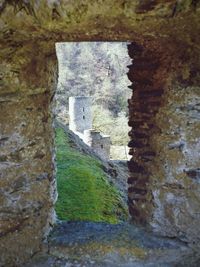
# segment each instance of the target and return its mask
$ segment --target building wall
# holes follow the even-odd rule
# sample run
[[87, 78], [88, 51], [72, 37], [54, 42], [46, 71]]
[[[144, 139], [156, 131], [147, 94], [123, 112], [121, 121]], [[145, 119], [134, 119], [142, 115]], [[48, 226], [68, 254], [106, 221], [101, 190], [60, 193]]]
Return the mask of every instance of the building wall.
[[143, 46], [133, 43], [129, 47], [129, 55], [133, 58], [133, 62], [129, 69], [128, 77], [134, 83], [130, 86], [133, 90], [132, 98], [129, 101], [129, 125], [133, 127], [129, 134], [131, 138], [129, 145], [132, 158], [129, 163], [129, 167], [131, 174], [128, 181], [129, 185], [128, 193], [129, 201], [129, 209], [133, 220], [150, 226], [155, 232], [165, 236], [177, 237], [184, 241], [188, 242], [199, 243], [200, 239], [199, 218], [200, 220], [200, 170], [199, 166], [200, 144], [200, 111], [199, 107], [200, 99], [200, 92], [198, 87], [193, 85], [176, 83], [169, 79], [171, 58], [162, 58], [161, 47], [149, 49], [147, 44]]
[[105, 160], [109, 160], [110, 156], [110, 146], [111, 142], [110, 140], [110, 136], [103, 135], [99, 132], [92, 129], [90, 129], [84, 131], [84, 142], [94, 150], [101, 158]]
[[[19, 74], [24, 75], [23, 82], [18, 78], [15, 77], [9, 78], [3, 73], [4, 85], [0, 90], [0, 266], [24, 266], [24, 262], [28, 260], [34, 254], [41, 251], [46, 238], [55, 220], [55, 215], [54, 206], [57, 196], [55, 176], [54, 155], [54, 144], [53, 140], [54, 134], [52, 116], [53, 105], [52, 100], [56, 87], [56, 57], [50, 58], [46, 58], [43, 53], [37, 58], [38, 48], [36, 45], [32, 47], [27, 48], [28, 54], [33, 56], [33, 58], [27, 56], [23, 61], [27, 60], [27, 66]], [[10, 73], [10, 64], [4, 63], [4, 72]], [[16, 64], [12, 64], [14, 69]], [[34, 70], [31, 68], [34, 64]]]
[[78, 97], [70, 97], [69, 100], [69, 120], [70, 118], [69, 126], [70, 130], [74, 131], [75, 132], [79, 132], [83, 133], [85, 129], [91, 129], [92, 127], [92, 114], [91, 110], [92, 98], [90, 97], [80, 96], [76, 96]]
[[69, 129], [71, 130], [75, 133], [101, 157], [102, 159], [107, 160], [110, 158], [110, 146], [111, 142], [110, 140], [110, 136], [103, 135], [99, 132], [92, 129], [92, 110], [91, 112], [92, 98], [90, 97], [81, 96], [78, 96], [74, 97], [70, 97], [69, 100], [69, 118], [70, 116]]

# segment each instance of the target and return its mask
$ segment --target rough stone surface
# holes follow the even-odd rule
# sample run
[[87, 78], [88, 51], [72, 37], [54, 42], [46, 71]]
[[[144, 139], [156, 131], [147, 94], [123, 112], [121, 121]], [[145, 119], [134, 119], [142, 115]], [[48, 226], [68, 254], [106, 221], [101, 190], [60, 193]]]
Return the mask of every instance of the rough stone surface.
[[40, 267], [55, 266], [74, 266], [78, 267], [83, 266], [114, 267], [160, 267], [158, 266], [169, 267], [181, 266], [188, 267], [192, 266], [196, 267], [199, 266], [199, 261], [198, 252], [190, 248], [184, 243], [174, 239], [158, 237], [147, 232], [140, 227], [126, 223], [114, 225], [103, 223], [81, 222], [68, 222], [56, 226], [48, 239], [49, 253], [42, 257], [36, 256], [27, 267], [40, 266]]
[[156, 124], [162, 131], [160, 134], [156, 133], [152, 138], [152, 143], [159, 157], [156, 157], [154, 162], [150, 169], [151, 174], [150, 179], [155, 208], [153, 212], [153, 216], [151, 224], [155, 230], [169, 236], [177, 236], [186, 241], [199, 243], [200, 239], [200, 230], [198, 226], [200, 221], [200, 183], [199, 170], [200, 140], [200, 91], [198, 87], [188, 87], [184, 88], [173, 85], [170, 92], [166, 93], [165, 100], [163, 106], [156, 115]]
[[105, 135], [94, 129], [84, 130], [84, 139], [83, 137], [84, 142], [94, 150], [101, 158], [105, 160], [109, 160], [110, 156], [110, 143], [111, 145], [110, 137], [109, 135]]
[[129, 102], [130, 117], [129, 124], [133, 127], [129, 134], [132, 140], [129, 144], [133, 158], [129, 163], [129, 167], [132, 173], [129, 179], [129, 208], [134, 220], [150, 225], [154, 231], [160, 234], [173, 237], [175, 236], [185, 241], [199, 243], [200, 199], [199, 167], [200, 143], [199, 133], [200, 131], [200, 91], [198, 86], [181, 85], [173, 80], [170, 72], [166, 73], [167, 68], [163, 64], [157, 56], [161, 50], [157, 50], [157, 55], [152, 51], [134, 43], [129, 46], [129, 53], [134, 58], [133, 65], [129, 66], [129, 71], [128, 75], [133, 84], [133, 95]]
[[[148, 139], [150, 146], [157, 154], [150, 155], [152, 162], [141, 165], [131, 165], [143, 174], [143, 169], [151, 171], [148, 175], [148, 186], [145, 185], [144, 196], [149, 195], [145, 213], [141, 201], [131, 207], [138, 206], [132, 214], [135, 219], [140, 218], [152, 225], [161, 233], [169, 235], [177, 235], [183, 239], [198, 236], [197, 224], [199, 216], [199, 177], [198, 130], [198, 111], [192, 110], [195, 105], [193, 95], [197, 100], [197, 95], [191, 87], [199, 86], [200, 79], [199, 74], [200, 12], [199, 1], [186, 0], [180, 1], [173, 0], [137, 1], [112, 0], [104, 1], [83, 0], [55, 1], [40, 0], [36, 1], [22, 0], [16, 1], [4, 0], [0, 1], [0, 87], [0, 136], [1, 143], [0, 160], [1, 167], [0, 222], [0, 253], [1, 257], [0, 266], [22, 266], [24, 262], [35, 253], [41, 250], [42, 242], [49, 230], [49, 224], [52, 220], [55, 195], [54, 167], [52, 162], [53, 154], [53, 136], [50, 104], [54, 93], [54, 87], [56, 69], [55, 42], [60, 41], [98, 41], [102, 40], [113, 41], [123, 41], [132, 40], [142, 46], [156, 58], [161, 67], [151, 66], [159, 69], [156, 73], [152, 72], [150, 65], [145, 74], [151, 73], [155, 84], [159, 85], [159, 79], [164, 90], [162, 97], [162, 104], [155, 115], [150, 115], [153, 125], [152, 136]], [[182, 132], [176, 135], [172, 132], [178, 125]], [[141, 195], [141, 190], [135, 191], [133, 184], [132, 194]], [[176, 80], [181, 88], [189, 88], [182, 91], [175, 87]], [[165, 113], [161, 116], [165, 110], [172, 118], [166, 122], [167, 117]], [[142, 69], [145, 57], [137, 67]], [[192, 122], [190, 126], [186, 124], [186, 119]], [[141, 81], [139, 73], [136, 83]], [[130, 111], [130, 116], [134, 117], [134, 111]], [[175, 90], [178, 95], [169, 93]], [[156, 97], [161, 93], [155, 91]], [[169, 84], [171, 89], [166, 91]], [[178, 197], [176, 202], [174, 196]], [[139, 215], [144, 212], [144, 216]]]
[[[54, 72], [55, 66], [52, 67], [52, 62], [46, 61], [46, 77], [44, 74], [42, 79], [46, 80], [46, 86], [42, 88], [29, 84], [25, 78], [21, 81], [13, 78], [3, 81], [3, 85], [0, 94], [0, 155], [0, 256], [0, 266], [21, 266], [22, 260], [26, 260], [33, 254], [41, 250], [43, 240], [47, 236], [54, 219], [54, 203], [56, 199], [56, 186], [54, 178], [54, 169], [53, 156], [54, 152], [52, 136], [53, 137], [51, 109], [51, 100], [55, 86], [53, 80], [49, 80], [48, 73], [54, 76]], [[27, 74], [30, 79], [33, 79], [33, 75]], [[36, 63], [35, 68], [42, 69]]]

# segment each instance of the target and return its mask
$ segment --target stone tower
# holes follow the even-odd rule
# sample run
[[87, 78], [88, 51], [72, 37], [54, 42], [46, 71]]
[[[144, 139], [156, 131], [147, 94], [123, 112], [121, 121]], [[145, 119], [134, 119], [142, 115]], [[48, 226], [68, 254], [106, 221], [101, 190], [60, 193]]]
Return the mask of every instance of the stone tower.
[[84, 133], [84, 130], [91, 129], [92, 127], [92, 114], [91, 110], [92, 98], [90, 97], [81, 96], [78, 96], [74, 97], [69, 97], [69, 114], [70, 120], [69, 125], [69, 129], [73, 131], [73, 132], [77, 132]]

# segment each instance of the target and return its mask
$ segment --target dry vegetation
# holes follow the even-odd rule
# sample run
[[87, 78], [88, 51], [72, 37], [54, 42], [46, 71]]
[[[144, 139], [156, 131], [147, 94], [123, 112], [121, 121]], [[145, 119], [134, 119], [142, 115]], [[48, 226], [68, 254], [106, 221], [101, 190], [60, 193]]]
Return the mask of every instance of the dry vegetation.
[[80, 95], [93, 97], [93, 124], [94, 128], [111, 136], [112, 145], [127, 145], [128, 141], [128, 133], [129, 129], [128, 124], [128, 115], [127, 100], [130, 96], [131, 92], [127, 87], [130, 83], [126, 74], [127, 70], [127, 65], [130, 64], [130, 59], [127, 52], [127, 43], [99, 42], [83, 42], [81, 43], [58, 43], [56, 47], [59, 65], [59, 78], [56, 98], [57, 100], [57, 114], [63, 118], [68, 118], [68, 98], [71, 96], [78, 96]]

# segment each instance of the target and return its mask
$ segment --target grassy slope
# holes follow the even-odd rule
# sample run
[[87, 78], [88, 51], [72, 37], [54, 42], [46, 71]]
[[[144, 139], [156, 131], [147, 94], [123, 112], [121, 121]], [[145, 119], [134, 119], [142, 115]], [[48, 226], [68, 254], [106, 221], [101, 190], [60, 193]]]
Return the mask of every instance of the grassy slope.
[[56, 141], [57, 153], [56, 157], [57, 161], [57, 175], [58, 199], [56, 205], [56, 211], [59, 219], [64, 220], [78, 220], [101, 221], [112, 223], [117, 223], [121, 219], [126, 219], [127, 213], [126, 209], [122, 206], [119, 195], [116, 189], [108, 183], [106, 176], [101, 167], [101, 162], [87, 155], [83, 154], [70, 146], [70, 140], [62, 128], [56, 128]]

